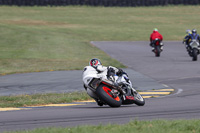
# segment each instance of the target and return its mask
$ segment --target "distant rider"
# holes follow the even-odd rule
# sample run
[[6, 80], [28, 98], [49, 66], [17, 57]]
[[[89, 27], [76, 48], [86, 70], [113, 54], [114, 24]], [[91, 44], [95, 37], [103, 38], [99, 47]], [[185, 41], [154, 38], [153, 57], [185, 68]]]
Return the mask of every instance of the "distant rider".
[[153, 45], [155, 42], [156, 38], [160, 40], [161, 50], [163, 49], [163, 43], [161, 41], [163, 40], [163, 36], [159, 33], [157, 28], [156, 27], [153, 31], [153, 32], [150, 36], [150, 46], [152, 47], [152, 51], [154, 51], [154, 45]]
[[189, 34], [189, 39], [191, 39], [191, 41], [194, 39], [198, 41], [199, 41], [200, 44], [200, 38], [199, 33], [198, 35], [196, 29], [193, 29], [192, 32], [192, 34]]
[[190, 36], [192, 33], [190, 29], [188, 29], [187, 31], [186, 29], [186, 34], [183, 40], [183, 44], [184, 43], [187, 50], [189, 53], [190, 48], [189, 44], [191, 40], [190, 37]]

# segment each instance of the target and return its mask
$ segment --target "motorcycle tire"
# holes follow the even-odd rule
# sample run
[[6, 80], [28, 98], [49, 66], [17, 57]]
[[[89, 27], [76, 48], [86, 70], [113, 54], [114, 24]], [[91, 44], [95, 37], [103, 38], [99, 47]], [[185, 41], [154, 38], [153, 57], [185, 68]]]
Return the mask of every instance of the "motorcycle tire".
[[143, 97], [137, 92], [134, 92], [134, 103], [139, 106], [144, 106], [145, 105], [145, 101]]
[[193, 55], [192, 59], [193, 61], [197, 61], [198, 53], [198, 51], [195, 47], [193, 50], [193, 54], [191, 55]]
[[156, 46], [155, 49], [155, 55], [156, 57], [160, 57], [160, 51], [161, 53], [160, 46]]
[[120, 97], [119, 96], [115, 97], [113, 96], [111, 90], [112, 92], [112, 88], [104, 84], [100, 84], [97, 88], [96, 90], [96, 94], [99, 98], [101, 100], [107, 104], [111, 107], [120, 107], [122, 103], [122, 101]]

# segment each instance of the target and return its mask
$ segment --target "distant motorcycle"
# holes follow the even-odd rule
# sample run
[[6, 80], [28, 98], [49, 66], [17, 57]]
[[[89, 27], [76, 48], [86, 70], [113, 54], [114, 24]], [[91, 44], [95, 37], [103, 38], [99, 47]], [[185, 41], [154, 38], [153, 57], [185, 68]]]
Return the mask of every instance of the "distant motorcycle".
[[189, 43], [190, 49], [188, 51], [189, 55], [191, 56], [193, 61], [197, 61], [198, 57], [198, 54], [200, 54], [200, 46], [198, 41], [194, 39], [190, 41], [192, 42]]
[[[86, 67], [84, 70], [83, 75], [83, 79], [84, 85], [89, 96], [93, 98], [97, 103], [99, 106], [108, 105], [111, 107], [119, 107], [124, 104], [135, 104], [139, 106], [143, 106], [145, 104], [145, 100], [143, 98], [132, 86], [132, 84], [128, 77], [125, 73], [120, 76], [113, 75], [109, 75], [109, 80], [108, 78], [104, 79], [100, 77], [97, 76], [97, 74], [91, 73], [90, 72], [91, 67]], [[109, 74], [109, 69], [107, 73]]]
[[156, 38], [152, 43], [151, 45], [153, 45], [151, 46], [155, 48], [152, 50], [155, 54], [156, 57], [160, 57], [160, 54], [163, 50], [163, 44], [162, 44], [160, 39]]

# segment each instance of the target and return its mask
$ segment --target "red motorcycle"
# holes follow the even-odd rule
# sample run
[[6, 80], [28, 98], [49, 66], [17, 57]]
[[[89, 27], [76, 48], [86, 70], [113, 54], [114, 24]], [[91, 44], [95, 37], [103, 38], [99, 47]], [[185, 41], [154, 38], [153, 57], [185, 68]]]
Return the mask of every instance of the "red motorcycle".
[[152, 50], [155, 54], [156, 57], [160, 57], [160, 54], [163, 50], [163, 44], [160, 39], [156, 38], [151, 44], [154, 49]]

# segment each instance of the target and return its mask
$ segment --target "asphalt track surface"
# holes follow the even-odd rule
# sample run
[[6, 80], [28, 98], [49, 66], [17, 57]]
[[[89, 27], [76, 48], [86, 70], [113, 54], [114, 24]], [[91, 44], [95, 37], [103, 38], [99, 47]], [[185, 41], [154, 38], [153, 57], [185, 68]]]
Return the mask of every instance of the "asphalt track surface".
[[[104, 51], [112, 57], [118, 60], [129, 67], [127, 70], [132, 80], [134, 80], [135, 86], [142, 90], [142, 87], [144, 90], [151, 89], [156, 89], [168, 87], [176, 90], [173, 94], [166, 96], [146, 99], [146, 104], [141, 107], [134, 105], [125, 105], [118, 108], [111, 108], [107, 106], [99, 107], [94, 103], [91, 103], [82, 105], [58, 107], [39, 107], [30, 109], [26, 108], [25, 110], [0, 112], [0, 131], [31, 129], [39, 127], [58, 126], [64, 127], [69, 126], [85, 125], [90, 124], [95, 125], [101, 123], [101, 124], [114, 123], [122, 124], [136, 119], [141, 120], [168, 119], [200, 119], [200, 60], [195, 62], [189, 56], [181, 42], [175, 41], [164, 42], [164, 50], [161, 54], [161, 57], [155, 57], [151, 50], [148, 42], [142, 41], [137, 42], [92, 42], [92, 44]], [[66, 91], [66, 85], [71, 91], [84, 89], [81, 86], [82, 82], [79, 78], [81, 75], [81, 71], [75, 71], [73, 72], [47, 72], [40, 75], [42, 73], [37, 73], [17, 75], [9, 75], [0, 77], [0, 92], [5, 93], [2, 95], [12, 95], [20, 91], [24, 93], [39, 93], [41, 88], [41, 93], [58, 91], [59, 92]], [[38, 77], [36, 80], [34, 74]], [[31, 90], [26, 88], [28, 88], [32, 86]], [[68, 74], [67, 78], [64, 74]], [[73, 76], [69, 74], [75, 74]], [[61, 86], [57, 88], [56, 86]]]

